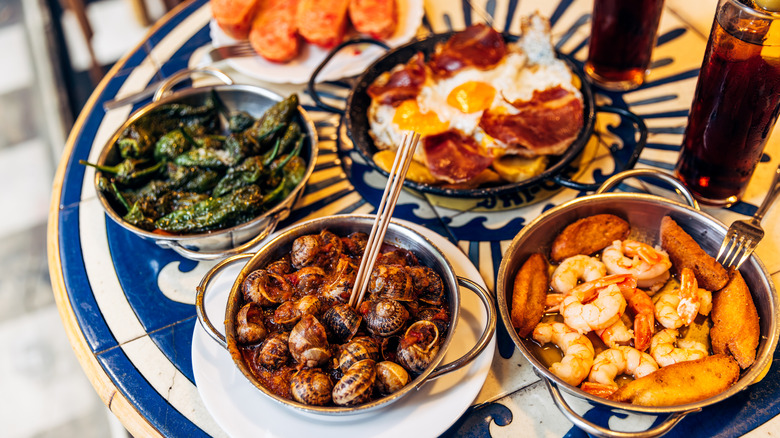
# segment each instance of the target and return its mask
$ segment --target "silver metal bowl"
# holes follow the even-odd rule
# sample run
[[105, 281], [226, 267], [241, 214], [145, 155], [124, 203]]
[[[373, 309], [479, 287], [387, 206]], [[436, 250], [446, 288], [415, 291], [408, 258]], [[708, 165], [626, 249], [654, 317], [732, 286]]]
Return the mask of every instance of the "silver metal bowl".
[[[373, 411], [384, 407], [414, 391], [426, 382], [462, 367], [474, 360], [484, 349], [490, 341], [495, 329], [496, 319], [492, 295], [472, 280], [456, 276], [452, 267], [442, 252], [429, 240], [414, 230], [394, 221], [390, 223], [384, 241], [388, 243], [413, 252], [421, 264], [430, 267], [440, 275], [445, 285], [450, 308], [450, 327], [437, 355], [430, 366], [402, 389], [394, 393], [361, 405], [352, 407], [322, 406], [307, 405], [275, 395], [262, 385], [254, 376], [240, 353], [237, 345], [234, 322], [243, 300], [240, 286], [246, 276], [253, 271], [261, 268], [289, 253], [294, 240], [302, 235], [317, 234], [324, 228], [342, 237], [354, 232], [370, 233], [375, 216], [347, 215], [336, 215], [313, 220], [296, 225], [282, 231], [255, 254], [243, 254], [230, 257], [217, 264], [204, 277], [197, 289], [196, 306], [199, 321], [209, 335], [229, 351], [236, 365], [246, 378], [264, 394], [277, 403], [304, 413], [331, 416], [353, 415]], [[473, 347], [461, 357], [447, 364], [441, 364], [455, 332], [455, 322], [459, 319], [460, 301], [459, 285], [468, 288], [479, 297], [487, 313], [487, 322], [482, 334]], [[204, 295], [212, 278], [225, 267], [232, 263], [246, 258], [250, 259], [239, 273], [231, 289], [224, 318], [226, 336], [222, 335], [213, 325], [206, 314], [204, 303]]]
[[[212, 260], [243, 252], [269, 235], [280, 221], [288, 217], [291, 209], [302, 194], [303, 189], [315, 166], [318, 152], [318, 138], [314, 124], [303, 108], [299, 106], [296, 118], [306, 136], [301, 155], [308, 164], [303, 179], [290, 193], [287, 197], [268, 211], [245, 223], [224, 229], [198, 233], [173, 235], [165, 235], [144, 230], [125, 221], [114, 209], [106, 196], [98, 187], [101, 171], [95, 171], [95, 187], [101, 204], [109, 217], [125, 229], [143, 238], [151, 240], [161, 247], [172, 249], [184, 257], [195, 260]], [[201, 105], [213, 92], [217, 93], [226, 106], [232, 110], [243, 110], [255, 117], [259, 117], [273, 105], [283, 99], [280, 95], [259, 87], [248, 85], [233, 85], [232, 80], [221, 72], [210, 69], [188, 70], [185, 75], [177, 75], [162, 84], [155, 96], [153, 102], [135, 111], [129, 118], [111, 137], [102, 151], [97, 161], [98, 165], [111, 165], [120, 161], [116, 141], [127, 127], [160, 106], [172, 103], [180, 103], [192, 105]], [[196, 72], [211, 74], [223, 80], [227, 84], [183, 89], [166, 95], [175, 83]]]
[[[553, 238], [567, 225], [583, 217], [604, 213], [614, 214], [628, 221], [631, 226], [631, 237], [649, 242], [659, 242], [660, 222], [668, 214], [710, 254], [716, 253], [726, 232], [726, 226], [706, 213], [701, 212], [687, 189], [677, 180], [666, 174], [647, 169], [622, 172], [606, 181], [596, 194], [578, 198], [549, 210], [523, 228], [509, 246], [500, 265], [497, 282], [497, 302], [500, 316], [512, 340], [545, 383], [555, 402], [564, 415], [578, 427], [595, 436], [646, 437], [659, 436], [667, 432], [686, 415], [731, 397], [759, 379], [771, 362], [778, 339], [778, 298], [774, 283], [760, 260], [753, 254], [740, 270], [751, 291], [759, 316], [761, 336], [754, 364], [742, 372], [739, 381], [722, 393], [702, 401], [683, 405], [664, 407], [646, 407], [599, 398], [567, 384], [549, 371], [545, 365], [535, 357], [529, 345], [530, 341], [519, 337], [512, 325], [510, 315], [513, 281], [521, 266], [531, 253], [540, 252], [548, 255]], [[649, 430], [640, 432], [617, 432], [590, 422], [571, 409], [562, 396], [560, 390], [597, 405], [645, 414], [670, 414], [661, 424]], [[690, 206], [654, 195], [630, 193], [605, 193], [625, 178], [638, 176], [656, 177], [674, 185], [689, 200]]]

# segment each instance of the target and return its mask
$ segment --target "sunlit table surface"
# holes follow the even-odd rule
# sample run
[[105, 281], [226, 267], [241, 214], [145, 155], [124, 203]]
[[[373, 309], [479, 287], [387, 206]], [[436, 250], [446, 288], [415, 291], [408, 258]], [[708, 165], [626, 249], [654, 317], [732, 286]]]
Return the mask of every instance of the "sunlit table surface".
[[[142, 43], [118, 62], [96, 89], [75, 124], [55, 179], [48, 234], [50, 270], [60, 314], [76, 355], [101, 398], [134, 436], [226, 436], [225, 415], [207, 407], [192, 363], [202, 360], [195, 309], [195, 286], [215, 262], [193, 262], [134, 235], [109, 220], [96, 197], [92, 171], [78, 164], [79, 159], [94, 161], [107, 140], [129, 115], [149, 101], [105, 111], [103, 102], [138, 91], [185, 68], [197, 65], [212, 42], [210, 6], [206, 0], [193, 0], [180, 6], [157, 23]], [[673, 171], [715, 7], [716, 1], [666, 0], [652, 70], [643, 87], [627, 93], [607, 93], [595, 87], [597, 104], [625, 108], [642, 117], [649, 128], [648, 142], [636, 167]], [[500, 321], [491, 350], [493, 357], [481, 388], [463, 415], [431, 415], [415, 413], [413, 419], [436, 423], [444, 436], [585, 436], [560, 413], [531, 366], [515, 348]], [[462, 210], [404, 191], [399, 201], [395, 216], [421, 226], [453, 250], [454, 255], [492, 291], [503, 252], [520, 229], [546, 209], [585, 194], [565, 188], [542, 200], [533, 199], [539, 194], [524, 193], [511, 200]], [[320, 151], [316, 169], [299, 204], [280, 228], [307, 219], [341, 213], [371, 214], [378, 202], [385, 182], [353, 149], [338, 115], [318, 109], [302, 85], [260, 80], [252, 72], [224, 62], [216, 65], [237, 82], [258, 85], [285, 95], [296, 91], [317, 126]], [[581, 65], [587, 53], [591, 0], [533, 1], [474, 0], [476, 10], [465, 1], [425, 0], [419, 35], [462, 29], [468, 24], [489, 18], [495, 28], [517, 34], [521, 17], [536, 11], [550, 18], [557, 49]], [[728, 400], [687, 416], [667, 436], [771, 436], [780, 426], [780, 375], [775, 362], [764, 379]], [[614, 173], [634, 136], [614, 127], [626, 125], [614, 114], [598, 114], [595, 133], [578, 175], [584, 182], [600, 181]], [[726, 224], [754, 213], [780, 160], [780, 136], [773, 137], [741, 203], [727, 209], [702, 209]], [[763, 221], [767, 234], [756, 251], [777, 285], [780, 279], [780, 208], [774, 207]], [[294, 417], [288, 429], [270, 425], [276, 420], [255, 411], [254, 430], [233, 430], [232, 435], [296, 436], [306, 425], [321, 424], [324, 436], [332, 433], [334, 425], [304, 416]], [[662, 419], [604, 412], [575, 401], [575, 407], [590, 420], [622, 430], [644, 430]], [[324, 84], [329, 101], [343, 104], [350, 89], [349, 79]], [[619, 189], [668, 194], [651, 183], [626, 183]], [[346, 423], [342, 431], [374, 436], [383, 431]]]

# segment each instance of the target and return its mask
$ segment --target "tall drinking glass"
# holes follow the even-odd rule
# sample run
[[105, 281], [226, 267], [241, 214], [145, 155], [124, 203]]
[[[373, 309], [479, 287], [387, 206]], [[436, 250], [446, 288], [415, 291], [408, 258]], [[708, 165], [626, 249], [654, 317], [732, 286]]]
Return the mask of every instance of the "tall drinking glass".
[[712, 205], [731, 205], [742, 196], [757, 164], [777, 119], [780, 108], [780, 14], [765, 11], [753, 5], [750, 0], [720, 0], [701, 68], [676, 170], [678, 176], [702, 203]]
[[629, 90], [637, 87], [643, 83], [650, 62], [652, 51], [656, 41], [656, 35], [660, 18], [665, 0], [595, 0], [592, 14], [589, 53], [584, 69], [591, 80], [604, 88], [612, 90]]

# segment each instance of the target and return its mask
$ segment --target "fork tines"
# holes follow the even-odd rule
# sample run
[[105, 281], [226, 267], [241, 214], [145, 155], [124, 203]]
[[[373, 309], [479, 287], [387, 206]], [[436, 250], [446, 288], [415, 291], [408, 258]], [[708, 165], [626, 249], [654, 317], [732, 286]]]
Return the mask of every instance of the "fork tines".
[[737, 270], [745, 260], [751, 255], [757, 244], [758, 240], [739, 232], [732, 226], [728, 231], [727, 235], [724, 239], [719, 250], [716, 258], [724, 267], [729, 268], [733, 266]]
[[376, 213], [376, 217], [369, 235], [366, 246], [356, 277], [349, 303], [353, 308], [357, 308], [362, 301], [368, 286], [371, 271], [381, 248], [389, 223], [402, 188], [404, 179], [412, 160], [420, 135], [412, 132], [406, 134], [396, 154], [385, 189]]

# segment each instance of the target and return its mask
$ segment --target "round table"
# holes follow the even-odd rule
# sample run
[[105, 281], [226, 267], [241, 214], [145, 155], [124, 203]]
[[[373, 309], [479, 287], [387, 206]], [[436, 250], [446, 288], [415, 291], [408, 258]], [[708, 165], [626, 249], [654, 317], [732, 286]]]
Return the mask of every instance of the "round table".
[[[197, 63], [200, 56], [212, 42], [208, 0], [193, 0], [181, 5], [157, 23], [144, 41], [117, 63], [96, 88], [71, 132], [55, 180], [48, 232], [50, 271], [58, 307], [74, 351], [101, 398], [134, 436], [226, 436], [204, 404], [195, 382], [192, 354], [195, 325], [194, 288], [213, 262], [195, 262], [134, 235], [109, 220], [95, 195], [92, 172], [77, 162], [82, 159], [94, 161], [106, 141], [140, 103], [105, 111], [103, 102], [130, 94]], [[645, 85], [631, 92], [617, 93], [597, 90], [597, 102], [627, 109], [643, 117], [649, 128], [649, 140], [636, 166], [673, 170], [716, 2], [707, 0], [708, 7], [669, 0], [662, 18], [652, 71]], [[463, 416], [447, 420], [445, 436], [584, 436], [554, 406], [544, 385], [514, 346], [499, 321], [494, 358], [482, 389]], [[492, 291], [502, 254], [519, 229], [548, 208], [586, 193], [564, 188], [549, 195], [532, 192], [456, 210], [442, 201], [403, 192], [394, 216], [416, 223], [460, 249]], [[339, 115], [320, 110], [300, 85], [266, 82], [219, 64], [238, 83], [254, 83], [284, 95], [297, 91], [316, 124], [321, 146], [317, 166], [302, 199], [281, 228], [298, 221], [333, 214], [373, 212], [386, 181], [353, 150]], [[535, 1], [491, 1], [453, 2], [425, 0], [425, 15], [418, 33], [443, 32], [488, 19], [498, 29], [518, 33], [519, 18], [536, 11], [550, 18], [556, 47], [580, 65], [587, 52], [588, 23], [592, 2], [587, 0]], [[767, 436], [780, 425], [780, 376], [774, 367], [762, 380], [737, 396], [685, 418], [668, 436]], [[618, 170], [635, 143], [631, 123], [611, 114], [599, 114], [588, 156], [576, 176], [586, 182], [600, 182]], [[728, 209], [704, 209], [725, 223], [754, 212], [780, 159], [780, 138], [774, 136], [742, 202]], [[756, 251], [777, 283], [780, 276], [780, 209], [774, 208], [763, 220], [767, 235]], [[606, 413], [585, 407], [587, 419], [622, 430], [645, 429], [660, 419]], [[331, 101], [344, 101], [349, 89], [349, 79], [326, 84]], [[621, 190], [664, 192], [649, 183], [622, 184]]]

